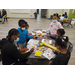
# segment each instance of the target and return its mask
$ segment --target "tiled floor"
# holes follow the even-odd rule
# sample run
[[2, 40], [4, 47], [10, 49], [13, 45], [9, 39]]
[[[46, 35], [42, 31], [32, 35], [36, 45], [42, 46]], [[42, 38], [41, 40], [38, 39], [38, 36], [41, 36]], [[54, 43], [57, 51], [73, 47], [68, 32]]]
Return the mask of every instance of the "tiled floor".
[[[51, 20], [50, 20], [43, 18], [41, 19], [36, 19], [38, 20], [34, 19], [25, 19], [28, 23], [30, 27], [29, 30], [30, 33], [33, 29], [43, 29], [43, 28], [47, 29], [48, 28], [50, 23], [51, 23]], [[6, 22], [3, 24], [0, 23], [0, 39], [1, 39], [7, 36], [8, 31], [12, 28], [18, 28], [18, 20], [20, 19], [8, 19], [8, 22]], [[70, 41], [71, 43], [72, 41], [73, 46], [73, 50], [71, 56], [71, 57], [68, 64], [71, 65], [75, 65], [75, 28], [71, 28], [66, 26], [64, 26], [64, 28], [66, 32], [66, 36], [68, 36]], [[38, 61], [37, 59], [36, 62]], [[31, 61], [30, 59], [29, 61]], [[1, 61], [0, 63], [1, 65]], [[35, 62], [35, 64], [36, 64], [36, 63]]]

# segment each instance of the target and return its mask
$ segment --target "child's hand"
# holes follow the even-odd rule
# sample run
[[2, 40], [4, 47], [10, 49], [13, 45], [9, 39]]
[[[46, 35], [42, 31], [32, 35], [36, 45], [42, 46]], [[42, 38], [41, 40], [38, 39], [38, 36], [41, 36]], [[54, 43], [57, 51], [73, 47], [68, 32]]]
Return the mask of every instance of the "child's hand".
[[45, 31], [42, 31], [42, 33], [45, 33]]
[[34, 36], [33, 39], [37, 39], [39, 37]]
[[25, 52], [30, 49], [27, 48], [19, 51], [21, 52]]
[[32, 53], [34, 50], [34, 48], [33, 48], [28, 52]]
[[55, 45], [55, 42], [52, 43]]
[[34, 35], [33, 39], [36, 39]]
[[52, 50], [53, 53], [55, 53], [55, 50]]
[[48, 38], [51, 36], [49, 35], [45, 36]]

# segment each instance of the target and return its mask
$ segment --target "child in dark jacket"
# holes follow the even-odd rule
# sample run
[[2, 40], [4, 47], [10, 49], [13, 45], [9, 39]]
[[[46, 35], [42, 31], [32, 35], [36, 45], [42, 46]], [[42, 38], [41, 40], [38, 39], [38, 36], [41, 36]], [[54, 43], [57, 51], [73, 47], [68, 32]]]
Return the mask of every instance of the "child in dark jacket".
[[67, 65], [70, 58], [70, 53], [71, 52], [67, 51], [66, 46], [67, 48], [67, 42], [65, 40], [58, 37], [56, 40], [55, 44], [56, 46], [61, 52], [58, 54], [57, 55], [53, 60], [53, 61], [50, 60], [49, 64], [52, 65]]

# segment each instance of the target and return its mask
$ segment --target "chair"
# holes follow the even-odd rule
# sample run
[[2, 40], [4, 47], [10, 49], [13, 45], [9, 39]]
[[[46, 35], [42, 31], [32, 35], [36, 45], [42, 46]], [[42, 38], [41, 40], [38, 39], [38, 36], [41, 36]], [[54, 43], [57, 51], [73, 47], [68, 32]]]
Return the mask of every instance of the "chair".
[[68, 46], [67, 50], [71, 53], [73, 49], [73, 46], [71, 42], [68, 42]]

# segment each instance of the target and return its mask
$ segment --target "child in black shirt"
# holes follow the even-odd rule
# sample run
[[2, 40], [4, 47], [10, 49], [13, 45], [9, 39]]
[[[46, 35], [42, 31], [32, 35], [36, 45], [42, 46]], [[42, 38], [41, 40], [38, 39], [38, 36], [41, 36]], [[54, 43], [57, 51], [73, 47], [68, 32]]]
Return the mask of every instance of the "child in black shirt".
[[53, 61], [50, 60], [49, 64], [52, 65], [67, 65], [70, 58], [70, 52], [66, 50], [66, 48], [67, 44], [65, 40], [60, 38], [57, 38], [55, 44], [56, 46], [61, 52], [58, 54], [57, 55], [53, 60]]

